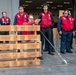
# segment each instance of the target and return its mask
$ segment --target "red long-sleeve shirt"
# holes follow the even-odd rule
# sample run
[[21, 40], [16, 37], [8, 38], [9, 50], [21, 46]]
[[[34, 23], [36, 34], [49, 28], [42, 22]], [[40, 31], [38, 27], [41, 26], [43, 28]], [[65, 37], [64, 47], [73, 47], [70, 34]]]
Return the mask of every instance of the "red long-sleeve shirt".
[[[34, 31], [22, 31], [22, 35], [28, 35], [26, 34], [33, 35], [34, 33]], [[35, 21], [30, 21], [32, 22], [24, 22], [23, 25], [31, 25], [35, 24]]]

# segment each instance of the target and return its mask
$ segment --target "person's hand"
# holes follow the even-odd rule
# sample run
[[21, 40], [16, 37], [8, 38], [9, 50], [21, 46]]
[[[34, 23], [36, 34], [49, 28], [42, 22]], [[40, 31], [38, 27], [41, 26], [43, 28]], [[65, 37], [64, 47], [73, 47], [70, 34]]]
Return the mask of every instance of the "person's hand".
[[25, 22], [22, 24], [25, 25], [27, 23]]
[[59, 35], [62, 35], [62, 31], [59, 31]]
[[73, 36], [75, 36], [75, 31], [73, 31]]
[[40, 20], [41, 19], [36, 19], [35, 22], [35, 24], [39, 24]]

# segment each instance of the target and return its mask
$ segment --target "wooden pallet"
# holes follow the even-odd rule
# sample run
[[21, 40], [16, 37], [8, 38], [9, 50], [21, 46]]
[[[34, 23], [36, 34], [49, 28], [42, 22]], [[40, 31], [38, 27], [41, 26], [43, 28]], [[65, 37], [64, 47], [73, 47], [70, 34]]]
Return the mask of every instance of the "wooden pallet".
[[[0, 54], [0, 67], [11, 67], [26, 66], [35, 66], [40, 65], [40, 60], [37, 58], [40, 57], [40, 43], [37, 42], [37, 40], [40, 40], [40, 35], [37, 35], [37, 31], [40, 31], [40, 27], [38, 26], [16, 26], [18, 25], [14, 26], [12, 25], [6, 26], [8, 25], [4, 26], [6, 25], [2, 26], [0, 26], [0, 31], [9, 31], [10, 33], [10, 35], [0, 35], [0, 41], [9, 41], [9, 43], [0, 43], [0, 51], [1, 49]], [[18, 31], [34, 31], [35, 33], [35, 35], [18, 35]], [[22, 43], [22, 41], [26, 41], [26, 40], [30, 40], [34, 42], [24, 42]], [[17, 33], [15, 35], [11, 34], [13, 31]], [[23, 52], [18, 52], [18, 50], [23, 50]], [[21, 42], [19, 42], [17, 41], [21, 41]]]

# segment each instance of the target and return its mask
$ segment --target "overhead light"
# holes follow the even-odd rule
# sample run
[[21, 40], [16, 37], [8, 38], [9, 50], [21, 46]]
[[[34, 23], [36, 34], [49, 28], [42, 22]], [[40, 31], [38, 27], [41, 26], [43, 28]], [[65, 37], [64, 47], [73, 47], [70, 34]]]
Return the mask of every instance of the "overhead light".
[[57, 5], [57, 7], [64, 7], [61, 5]]
[[51, 7], [52, 9], [56, 9], [56, 7]]
[[28, 4], [23, 4], [24, 7], [29, 6]]
[[41, 7], [43, 6], [42, 4]]
[[70, 2], [64, 2], [64, 4], [70, 4]]
[[[48, 6], [50, 5], [48, 4], [47, 4]], [[43, 6], [42, 4], [41, 7]]]
[[41, 7], [37, 7], [37, 9], [41, 9]]
[[24, 1], [27, 3], [32, 3], [32, 1]]
[[70, 10], [72, 10], [72, 8], [67, 8]]
[[53, 1], [48, 1], [45, 3], [53, 3]]

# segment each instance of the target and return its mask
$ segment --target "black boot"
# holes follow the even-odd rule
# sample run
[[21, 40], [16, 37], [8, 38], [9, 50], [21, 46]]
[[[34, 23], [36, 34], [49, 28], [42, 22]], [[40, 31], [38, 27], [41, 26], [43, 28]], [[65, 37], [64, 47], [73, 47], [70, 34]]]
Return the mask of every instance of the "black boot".
[[43, 60], [43, 56], [39, 57], [38, 58], [38, 59]]
[[68, 53], [73, 53], [73, 51], [69, 50], [71, 51], [65, 51]]
[[61, 51], [60, 52], [60, 53], [65, 54], [65, 52]]
[[53, 55], [55, 54], [51, 51], [49, 51], [48, 54]]

